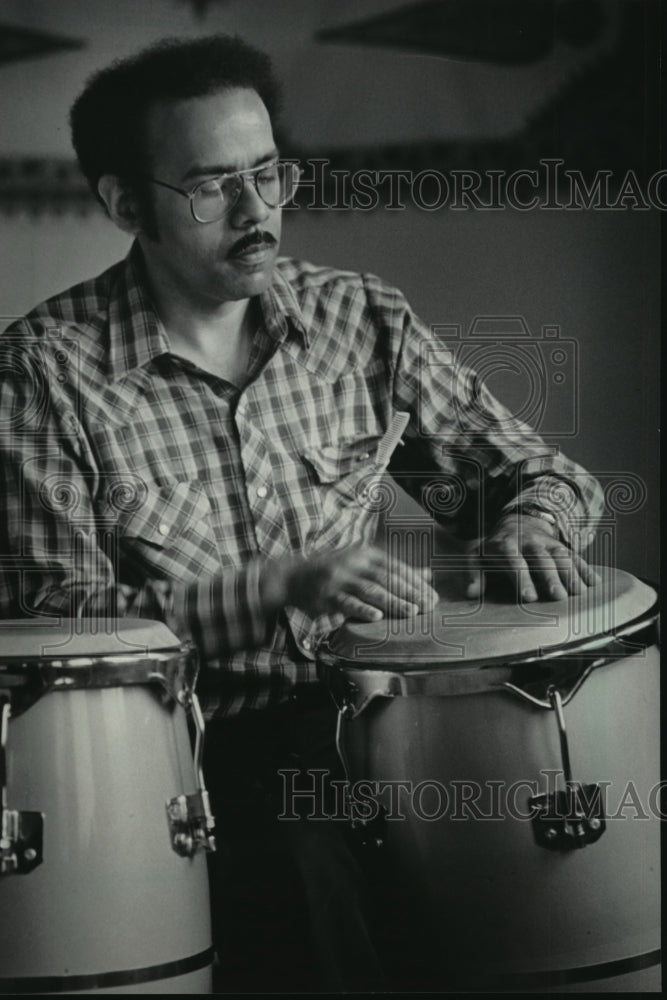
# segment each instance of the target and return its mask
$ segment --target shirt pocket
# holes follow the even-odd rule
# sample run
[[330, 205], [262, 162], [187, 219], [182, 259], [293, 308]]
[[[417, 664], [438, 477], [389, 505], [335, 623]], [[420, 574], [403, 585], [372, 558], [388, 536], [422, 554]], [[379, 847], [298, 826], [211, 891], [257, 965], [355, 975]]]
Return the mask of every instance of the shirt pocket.
[[211, 575], [220, 570], [220, 559], [211, 520], [211, 505], [201, 485], [198, 481], [177, 481], [164, 486], [148, 485], [124, 508], [116, 509], [115, 525], [121, 553], [126, 562], [158, 577], [175, 577], [185, 582], [192, 582], [202, 576]]
[[351, 438], [344, 438], [338, 441], [304, 447], [302, 455], [319, 485], [334, 503], [342, 506], [363, 505], [364, 496], [370, 482], [377, 473], [375, 461], [381, 438], [379, 434], [370, 436], [364, 434]]

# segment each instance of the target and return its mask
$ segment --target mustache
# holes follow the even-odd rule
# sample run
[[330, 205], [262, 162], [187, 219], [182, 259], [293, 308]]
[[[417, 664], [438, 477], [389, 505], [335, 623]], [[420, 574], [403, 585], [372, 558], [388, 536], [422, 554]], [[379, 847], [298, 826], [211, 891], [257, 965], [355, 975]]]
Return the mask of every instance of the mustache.
[[269, 247], [274, 246], [277, 242], [274, 236], [267, 231], [263, 232], [258, 230], [246, 234], [237, 241], [231, 248], [228, 255], [233, 256], [243, 252], [253, 247], [265, 246]]

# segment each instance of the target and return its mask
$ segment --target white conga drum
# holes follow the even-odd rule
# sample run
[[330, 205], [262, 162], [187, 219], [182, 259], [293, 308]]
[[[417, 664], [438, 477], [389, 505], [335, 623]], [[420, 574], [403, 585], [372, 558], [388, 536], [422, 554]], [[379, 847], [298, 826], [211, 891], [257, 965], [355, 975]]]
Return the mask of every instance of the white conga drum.
[[193, 760], [186, 709], [192, 713], [197, 739], [195, 758], [200, 757], [202, 723], [193, 689], [196, 676], [196, 657], [160, 622], [131, 619], [96, 623], [69, 619], [56, 626], [16, 621], [0, 625], [0, 700], [3, 722], [0, 758], [3, 822], [0, 850], [0, 993], [211, 993], [212, 956], [206, 852], [214, 847], [212, 826], [197, 760]]
[[387, 892], [390, 953], [409, 957], [408, 977], [424, 988], [520, 992], [660, 991], [660, 868], [659, 675], [656, 592], [626, 573], [600, 568], [602, 583], [567, 601], [509, 606], [486, 598], [479, 603], [443, 596], [434, 614], [407, 620], [366, 624], [348, 623], [321, 649], [321, 671], [340, 708], [339, 742], [349, 779], [349, 813], [367, 831]]

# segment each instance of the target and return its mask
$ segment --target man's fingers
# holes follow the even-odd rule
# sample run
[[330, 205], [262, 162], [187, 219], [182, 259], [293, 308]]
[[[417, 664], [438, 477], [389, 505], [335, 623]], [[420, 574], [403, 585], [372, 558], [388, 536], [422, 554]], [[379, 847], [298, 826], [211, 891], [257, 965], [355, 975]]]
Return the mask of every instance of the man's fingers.
[[420, 588], [411, 587], [407, 588], [395, 586], [395, 581], [387, 581], [390, 586], [385, 586], [384, 582], [362, 578], [352, 578], [345, 585], [345, 591], [352, 594], [363, 603], [378, 609], [388, 617], [410, 617], [421, 612], [430, 611], [437, 596], [425, 582]]
[[533, 586], [540, 598], [548, 600], [564, 600], [567, 596], [571, 573], [571, 564], [567, 559], [567, 551], [562, 545], [554, 546], [552, 550], [541, 544], [530, 543], [524, 547], [524, 556], [532, 578]]
[[[386, 559], [381, 555], [363, 576], [365, 592], [358, 595], [366, 598], [366, 594], [376, 596], [387, 603], [387, 613], [403, 617], [414, 613], [431, 611], [438, 599], [438, 595], [429, 582], [431, 574], [428, 568], [410, 566], [396, 559]], [[417, 608], [416, 612], [412, 609], [413, 604]]]
[[563, 582], [569, 594], [578, 594], [588, 587], [597, 585], [600, 581], [600, 577], [579, 554], [566, 549], [562, 554], [558, 553], [554, 555]]
[[484, 572], [480, 569], [466, 572], [464, 582], [464, 593], [467, 599], [475, 599], [480, 597], [484, 594], [486, 582]]
[[530, 567], [526, 561], [522, 556], [512, 556], [510, 560], [510, 572], [517, 581], [520, 600], [524, 600], [530, 602], [536, 601], [539, 595], [534, 582]]
[[[353, 618], [363, 621], [376, 621], [385, 617], [390, 618], [402, 618], [413, 617], [421, 612], [419, 606], [396, 598], [387, 592], [374, 589], [372, 598], [366, 592], [366, 599], [357, 595], [346, 592], [339, 592], [331, 602], [331, 611], [341, 611], [347, 618]], [[360, 587], [360, 593], [364, 593], [364, 589]]]
[[542, 600], [565, 600], [568, 596], [582, 593], [584, 589], [600, 583], [600, 577], [582, 556], [531, 523], [528, 528], [510, 524], [504, 526], [501, 532], [484, 540], [484, 556], [476, 549], [468, 555], [468, 567], [464, 572], [463, 589], [467, 599], [477, 599], [484, 593], [489, 572], [501, 574], [512, 582], [520, 600], [529, 601]]
[[563, 547], [561, 547], [552, 551], [553, 560], [560, 578], [562, 589], [566, 592], [561, 596], [552, 599], [561, 599], [568, 595], [581, 594], [586, 587], [580, 575], [579, 567], [575, 558], [575, 553]]
[[354, 596], [346, 593], [340, 593], [334, 603], [335, 605], [332, 610], [341, 612], [345, 617], [370, 622], [380, 620], [383, 616], [383, 612], [380, 608], [373, 606]]
[[291, 571], [288, 595], [291, 601], [311, 615], [336, 612], [365, 621], [377, 620], [384, 616], [401, 618], [432, 610], [439, 597], [429, 582], [431, 574], [429, 567], [412, 567], [394, 558], [389, 558], [378, 548], [359, 546], [299, 562]]
[[480, 564], [480, 556], [479, 551], [475, 550], [467, 554], [467, 564], [463, 572], [463, 592], [467, 599], [475, 599], [479, 598], [484, 594], [486, 587], [486, 579], [485, 574]]
[[595, 586], [601, 582], [601, 578], [597, 572], [590, 566], [584, 558], [577, 553], [572, 553], [575, 567], [582, 581], [588, 586]]
[[[499, 569], [514, 583], [519, 600], [531, 602], [538, 600], [538, 594], [532, 579], [531, 567], [527, 561], [514, 545], [505, 543], [499, 546], [497, 552], [493, 557], [492, 565], [494, 569]], [[498, 566], [498, 556], [502, 557], [502, 566]]]
[[588, 586], [594, 586], [600, 579], [580, 555], [562, 545], [558, 545], [549, 549], [547, 553], [534, 558], [533, 578], [538, 588], [546, 599], [555, 600], [564, 600], [569, 595], [581, 594]]

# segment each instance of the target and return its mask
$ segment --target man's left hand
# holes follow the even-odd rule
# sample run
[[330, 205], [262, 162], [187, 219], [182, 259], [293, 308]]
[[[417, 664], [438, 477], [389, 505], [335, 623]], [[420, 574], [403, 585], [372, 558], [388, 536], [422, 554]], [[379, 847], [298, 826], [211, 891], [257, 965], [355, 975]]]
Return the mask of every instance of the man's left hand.
[[538, 600], [563, 600], [572, 594], [577, 594], [599, 582], [599, 577], [586, 561], [558, 538], [547, 522], [529, 515], [511, 514], [502, 519], [490, 535], [484, 539], [482, 553], [479, 543], [469, 557], [470, 562], [465, 581], [466, 597], [473, 598], [485, 593], [487, 571], [499, 572], [507, 580], [511, 581], [520, 600], [531, 602]]

